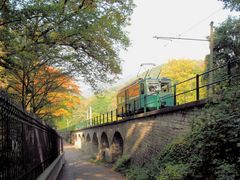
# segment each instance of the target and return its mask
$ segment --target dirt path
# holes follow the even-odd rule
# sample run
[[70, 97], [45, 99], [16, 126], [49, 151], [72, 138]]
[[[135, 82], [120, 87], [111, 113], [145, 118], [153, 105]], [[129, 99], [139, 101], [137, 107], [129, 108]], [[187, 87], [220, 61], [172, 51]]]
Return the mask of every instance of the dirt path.
[[68, 144], [64, 144], [65, 157], [66, 161], [65, 165], [61, 171], [60, 176], [59, 174], [58, 180], [126, 180], [123, 176], [115, 172], [109, 168], [99, 165], [94, 164], [89, 162], [90, 157], [85, 154], [79, 150]]

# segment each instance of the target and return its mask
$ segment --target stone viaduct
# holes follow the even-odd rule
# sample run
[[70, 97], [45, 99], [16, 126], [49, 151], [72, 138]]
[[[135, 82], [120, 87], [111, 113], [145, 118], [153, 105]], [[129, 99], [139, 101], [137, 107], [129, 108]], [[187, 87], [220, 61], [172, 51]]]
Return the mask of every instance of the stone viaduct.
[[136, 115], [134, 117], [130, 117], [123, 120], [82, 129], [72, 132], [72, 141], [77, 148], [88, 152], [99, 159], [103, 159], [108, 162], [115, 162], [117, 158], [123, 155], [127, 155], [131, 157], [131, 163], [138, 165], [142, 165], [151, 159], [158, 153], [170, 142], [175, 138], [190, 130], [190, 122], [194, 114], [204, 106], [206, 102], [203, 100], [186, 104], [170, 107]]

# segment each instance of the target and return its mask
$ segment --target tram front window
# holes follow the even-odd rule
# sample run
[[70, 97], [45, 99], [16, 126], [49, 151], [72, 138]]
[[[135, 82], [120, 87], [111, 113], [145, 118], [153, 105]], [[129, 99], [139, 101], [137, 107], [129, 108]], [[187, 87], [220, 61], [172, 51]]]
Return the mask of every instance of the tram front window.
[[161, 86], [161, 91], [164, 92], [170, 92], [170, 90], [169, 83], [162, 83]]
[[150, 93], [154, 93], [160, 90], [160, 86], [159, 83], [149, 83], [148, 86], [148, 92]]

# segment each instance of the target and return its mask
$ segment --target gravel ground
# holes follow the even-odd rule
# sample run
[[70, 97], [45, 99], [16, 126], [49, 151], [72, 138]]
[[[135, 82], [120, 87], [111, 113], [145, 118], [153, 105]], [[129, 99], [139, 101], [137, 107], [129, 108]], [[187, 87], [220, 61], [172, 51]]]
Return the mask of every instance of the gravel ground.
[[59, 175], [58, 180], [126, 180], [126, 178], [122, 176], [122, 175], [103, 165], [97, 165], [93, 163], [89, 162], [89, 161], [91, 157], [87, 155], [83, 152], [79, 150], [74, 148], [75, 147], [66, 143], [64, 144], [65, 158], [66, 162], [64, 166]]

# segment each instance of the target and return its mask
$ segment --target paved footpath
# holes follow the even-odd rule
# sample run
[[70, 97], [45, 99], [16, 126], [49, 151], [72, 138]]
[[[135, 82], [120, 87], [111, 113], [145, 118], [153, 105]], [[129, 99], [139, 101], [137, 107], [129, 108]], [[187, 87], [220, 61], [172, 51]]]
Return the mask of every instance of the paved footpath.
[[123, 176], [118, 173], [115, 172], [111, 169], [102, 165], [97, 165], [90, 162], [89, 161], [90, 157], [85, 154], [78, 149], [75, 149], [74, 146], [65, 143], [64, 146], [65, 156], [66, 162], [63, 168], [60, 173], [58, 180], [127, 180]]

